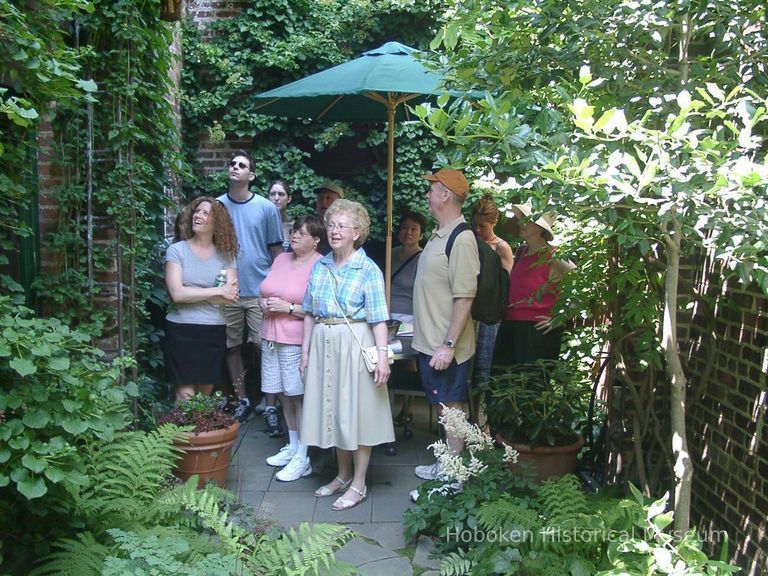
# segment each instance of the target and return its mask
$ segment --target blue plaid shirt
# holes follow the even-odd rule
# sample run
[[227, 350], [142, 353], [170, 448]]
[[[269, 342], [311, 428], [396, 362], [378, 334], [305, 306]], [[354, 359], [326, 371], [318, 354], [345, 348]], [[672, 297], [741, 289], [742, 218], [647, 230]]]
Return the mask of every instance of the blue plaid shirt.
[[[382, 272], [361, 248], [357, 250], [351, 260], [342, 269], [337, 269], [332, 251], [313, 266], [303, 304], [305, 313], [318, 317], [336, 317], [341, 318], [346, 314], [350, 320], [362, 320], [372, 324], [388, 320], [389, 316], [385, 295], [385, 286]], [[339, 309], [336, 300], [343, 309]]]

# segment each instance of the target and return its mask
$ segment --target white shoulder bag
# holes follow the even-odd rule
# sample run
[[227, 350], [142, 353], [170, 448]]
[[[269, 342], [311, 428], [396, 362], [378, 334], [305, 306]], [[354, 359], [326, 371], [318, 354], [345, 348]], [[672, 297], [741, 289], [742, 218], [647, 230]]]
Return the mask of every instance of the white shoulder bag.
[[[339, 303], [335, 292], [336, 284], [335, 279], [328, 269], [329, 276], [331, 274], [331, 281], [333, 286], [332, 293], [337, 306], [344, 316], [343, 318], [359, 347], [364, 361], [369, 372], [373, 373], [378, 361], [378, 350], [376, 345], [368, 347], [363, 347], [360, 341], [349, 323], [346, 313]], [[389, 364], [394, 363], [394, 353], [391, 346], [387, 345], [387, 356]]]

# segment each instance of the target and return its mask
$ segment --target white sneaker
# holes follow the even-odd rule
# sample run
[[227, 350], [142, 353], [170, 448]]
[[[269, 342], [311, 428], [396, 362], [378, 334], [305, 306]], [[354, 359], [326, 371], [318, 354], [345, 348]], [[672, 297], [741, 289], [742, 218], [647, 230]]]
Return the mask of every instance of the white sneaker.
[[303, 457], [299, 454], [295, 454], [288, 464], [282, 469], [276, 473], [275, 478], [280, 481], [287, 482], [293, 481], [311, 474], [312, 470], [309, 457]]
[[442, 466], [440, 462], [433, 463], [435, 464], [418, 466], [415, 469], [415, 475], [420, 478], [426, 480], [442, 480], [446, 479]]
[[271, 456], [266, 459], [266, 463], [271, 466], [280, 467], [286, 466], [291, 460], [295, 454], [295, 450], [291, 448], [290, 444], [286, 444], [285, 446], [281, 448], [279, 452]]

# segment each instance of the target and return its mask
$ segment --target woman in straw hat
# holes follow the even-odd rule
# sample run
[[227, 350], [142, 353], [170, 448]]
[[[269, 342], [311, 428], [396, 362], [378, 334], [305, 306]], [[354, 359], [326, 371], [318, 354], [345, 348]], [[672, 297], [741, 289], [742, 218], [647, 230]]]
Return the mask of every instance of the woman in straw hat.
[[555, 359], [559, 357], [562, 330], [551, 325], [551, 313], [559, 294], [558, 284], [563, 275], [576, 267], [571, 261], [553, 258], [554, 247], [550, 244], [554, 238], [552, 227], [554, 214], [534, 215], [530, 202], [511, 206], [508, 216], [513, 216], [519, 226], [519, 236], [524, 242], [518, 249], [510, 275], [510, 284], [508, 298], [508, 309], [497, 336], [494, 358], [494, 364], [510, 365], [521, 364], [544, 359]]

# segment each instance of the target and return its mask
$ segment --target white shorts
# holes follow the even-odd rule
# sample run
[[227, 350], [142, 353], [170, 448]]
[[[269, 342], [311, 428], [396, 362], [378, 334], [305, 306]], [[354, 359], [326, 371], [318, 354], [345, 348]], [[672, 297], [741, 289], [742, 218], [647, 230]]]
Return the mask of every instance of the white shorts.
[[263, 393], [283, 393], [287, 396], [298, 396], [304, 394], [304, 384], [301, 379], [299, 369], [301, 357], [301, 346], [292, 344], [282, 344], [262, 339], [261, 376], [261, 388]]

